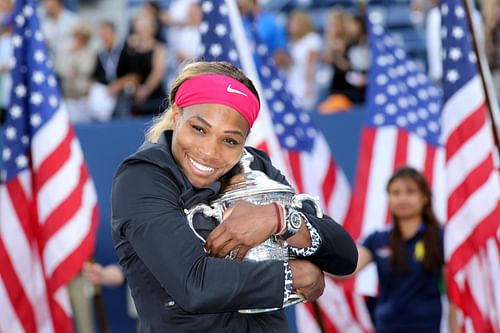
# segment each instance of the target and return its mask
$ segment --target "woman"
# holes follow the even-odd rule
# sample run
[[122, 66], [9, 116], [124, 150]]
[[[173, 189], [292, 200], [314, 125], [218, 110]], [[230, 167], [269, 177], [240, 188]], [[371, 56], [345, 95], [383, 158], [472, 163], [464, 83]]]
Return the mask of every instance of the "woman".
[[[398, 332], [440, 332], [441, 310], [441, 285], [444, 267], [443, 246], [443, 232], [432, 210], [432, 196], [431, 191], [423, 175], [413, 168], [403, 167], [394, 173], [387, 184], [388, 199], [393, 225], [385, 231], [377, 231], [368, 236], [358, 250], [359, 254], [357, 272], [361, 270], [373, 261], [377, 267], [379, 282], [379, 293], [374, 312], [374, 320], [377, 333]], [[450, 324], [454, 324], [454, 318], [450, 315]]]
[[[283, 310], [251, 315], [239, 314], [238, 309], [248, 309], [281, 307], [292, 290], [301, 294], [308, 300], [314, 300], [320, 296], [324, 287], [323, 270], [335, 274], [345, 275], [354, 272], [357, 259], [356, 247], [347, 233], [329, 217], [317, 218], [313, 207], [306, 202], [302, 211], [300, 227], [293, 231], [288, 220], [283, 218], [285, 211], [274, 204], [257, 206], [242, 200], [224, 213], [224, 223], [217, 225], [213, 219], [200, 216], [197, 232], [208, 237], [204, 246], [189, 227], [184, 211], [198, 204], [210, 202], [219, 192], [221, 181], [235, 174], [247, 137], [260, 109], [258, 94], [250, 80], [237, 68], [225, 62], [196, 62], [185, 67], [173, 83], [170, 93], [170, 108], [161, 115], [149, 130], [146, 143], [134, 154], [122, 163], [114, 178], [112, 194], [112, 231], [115, 248], [138, 310], [142, 332], [290, 332]], [[251, 262], [240, 260], [248, 250], [274, 235], [282, 235], [289, 233], [296, 233], [287, 239], [297, 259], [286, 262], [277, 261]], [[263, 152], [246, 146], [254, 158], [251, 168], [263, 171], [272, 179], [287, 184], [284, 178]], [[236, 260], [223, 259], [231, 252], [236, 255]]]
[[321, 36], [317, 33], [315, 28], [308, 13], [301, 11], [294, 11], [289, 18], [288, 27], [288, 31], [290, 40], [289, 47], [289, 53], [291, 58], [291, 62], [287, 70], [287, 88], [293, 94], [296, 102], [300, 104], [303, 108], [309, 111], [313, 109], [317, 100], [316, 92], [317, 90], [315, 75], [318, 63], [318, 56], [320, 52], [322, 43]]

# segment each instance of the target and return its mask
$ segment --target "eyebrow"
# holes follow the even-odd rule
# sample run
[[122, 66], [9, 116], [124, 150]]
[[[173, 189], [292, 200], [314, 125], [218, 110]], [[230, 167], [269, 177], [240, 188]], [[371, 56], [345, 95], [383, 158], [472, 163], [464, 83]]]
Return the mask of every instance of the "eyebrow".
[[[244, 136], [242, 132], [238, 130], [225, 130], [224, 133], [233, 134], [241, 136], [243, 139], [244, 137]], [[193, 116], [192, 119], [194, 118], [204, 123], [207, 127], [212, 128], [212, 125], [209, 123], [203, 118], [197, 115], [195, 116]]]

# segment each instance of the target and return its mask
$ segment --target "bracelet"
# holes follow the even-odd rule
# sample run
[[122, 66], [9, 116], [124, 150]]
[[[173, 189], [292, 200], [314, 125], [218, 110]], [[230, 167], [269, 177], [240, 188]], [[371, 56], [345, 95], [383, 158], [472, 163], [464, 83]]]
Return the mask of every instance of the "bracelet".
[[283, 220], [282, 209], [281, 205], [275, 202], [272, 202], [273, 207], [274, 205], [276, 215], [278, 220], [275, 235], [279, 235], [282, 231], [284, 222]]

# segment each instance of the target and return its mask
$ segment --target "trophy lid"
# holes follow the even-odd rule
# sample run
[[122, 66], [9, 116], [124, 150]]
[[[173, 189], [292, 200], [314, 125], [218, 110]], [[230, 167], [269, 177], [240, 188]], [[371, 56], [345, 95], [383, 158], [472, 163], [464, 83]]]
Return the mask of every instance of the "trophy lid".
[[230, 179], [228, 183], [223, 186], [221, 193], [216, 200], [219, 202], [233, 201], [239, 199], [267, 193], [287, 193], [294, 194], [293, 189], [289, 186], [280, 183], [271, 179], [262, 171], [250, 169], [250, 165], [253, 160], [253, 157], [245, 148], [242, 157], [240, 160], [241, 172]]

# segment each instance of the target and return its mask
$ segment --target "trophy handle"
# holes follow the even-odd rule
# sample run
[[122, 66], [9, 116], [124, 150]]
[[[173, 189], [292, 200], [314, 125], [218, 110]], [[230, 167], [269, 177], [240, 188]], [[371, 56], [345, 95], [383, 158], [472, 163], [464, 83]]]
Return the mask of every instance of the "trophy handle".
[[302, 205], [303, 201], [308, 201], [312, 202], [314, 206], [316, 211], [316, 215], [319, 219], [323, 217], [323, 213], [321, 207], [319, 203], [319, 199], [318, 197], [314, 197], [308, 194], [302, 194], [298, 194], [294, 195], [292, 199], [291, 206], [293, 208], [298, 209], [302, 208]]
[[200, 204], [190, 209], [185, 209], [184, 211], [186, 215], [188, 222], [189, 226], [197, 237], [198, 237], [204, 244], [206, 240], [195, 230], [193, 223], [193, 218], [195, 214], [201, 213], [205, 216], [209, 217], [213, 217], [217, 219], [219, 223], [222, 219], [223, 215], [223, 207], [218, 205], [214, 207], [211, 207], [205, 204]]

